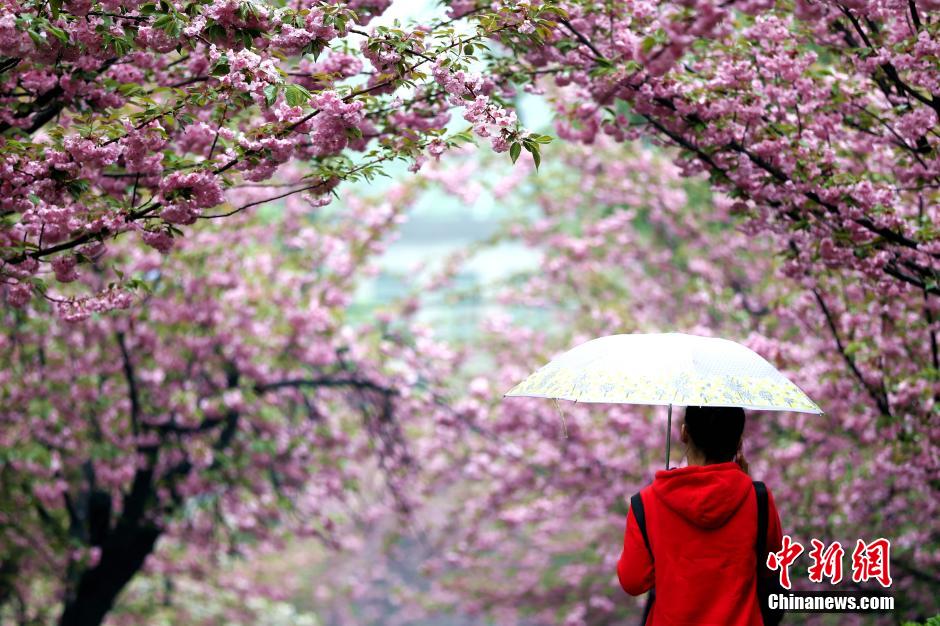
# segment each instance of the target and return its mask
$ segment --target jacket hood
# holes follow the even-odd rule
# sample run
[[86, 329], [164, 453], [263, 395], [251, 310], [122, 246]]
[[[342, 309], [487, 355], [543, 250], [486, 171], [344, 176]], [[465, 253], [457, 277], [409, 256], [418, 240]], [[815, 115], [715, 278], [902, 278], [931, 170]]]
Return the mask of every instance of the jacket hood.
[[706, 529], [719, 528], [739, 509], [753, 489], [751, 480], [734, 461], [702, 466], [690, 466], [669, 470], [661, 470], [656, 472], [652, 488], [655, 495], [669, 508], [696, 526]]

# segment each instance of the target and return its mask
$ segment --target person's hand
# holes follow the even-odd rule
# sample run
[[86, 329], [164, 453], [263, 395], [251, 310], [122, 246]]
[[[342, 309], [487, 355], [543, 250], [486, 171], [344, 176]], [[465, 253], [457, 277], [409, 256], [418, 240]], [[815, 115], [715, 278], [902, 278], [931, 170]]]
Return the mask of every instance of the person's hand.
[[741, 469], [747, 474], [749, 474], [749, 466], [744, 456], [743, 451], [739, 450], [735, 457], [734, 462], [738, 464]]

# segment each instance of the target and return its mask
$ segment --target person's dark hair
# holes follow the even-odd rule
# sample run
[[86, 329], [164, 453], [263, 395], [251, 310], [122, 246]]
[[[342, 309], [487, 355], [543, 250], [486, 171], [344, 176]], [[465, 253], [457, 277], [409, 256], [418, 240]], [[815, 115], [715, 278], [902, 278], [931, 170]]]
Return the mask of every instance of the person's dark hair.
[[737, 451], [738, 443], [743, 432], [745, 421], [745, 414], [743, 409], [739, 407], [708, 407], [688, 406], [685, 412], [685, 424], [688, 434], [696, 448], [703, 453], [708, 461], [715, 462], [725, 462], [733, 460]]

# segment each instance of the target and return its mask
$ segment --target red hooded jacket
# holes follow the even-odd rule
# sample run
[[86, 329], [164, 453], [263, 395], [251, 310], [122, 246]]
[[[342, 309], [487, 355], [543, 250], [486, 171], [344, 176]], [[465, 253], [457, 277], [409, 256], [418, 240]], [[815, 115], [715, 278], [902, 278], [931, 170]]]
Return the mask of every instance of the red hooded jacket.
[[[657, 471], [653, 484], [641, 490], [648, 536], [654, 559], [650, 557], [632, 510], [628, 511], [623, 550], [617, 568], [620, 583], [627, 593], [635, 596], [648, 591], [655, 582], [656, 598], [645, 626], [678, 625], [763, 626], [756, 591], [756, 566], [757, 502], [751, 479], [734, 461], [716, 464]], [[782, 538], [781, 525], [772, 494], [768, 488], [768, 551], [780, 551]], [[764, 567], [764, 575], [774, 575]]]

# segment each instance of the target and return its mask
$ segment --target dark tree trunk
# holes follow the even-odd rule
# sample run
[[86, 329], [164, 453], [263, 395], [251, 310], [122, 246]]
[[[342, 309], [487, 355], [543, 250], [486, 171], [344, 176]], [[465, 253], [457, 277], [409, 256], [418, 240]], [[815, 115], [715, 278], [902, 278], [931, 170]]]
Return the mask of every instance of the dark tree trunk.
[[87, 570], [82, 574], [72, 595], [67, 600], [58, 626], [99, 626], [112, 607], [117, 596], [125, 586], [142, 567], [147, 556], [151, 553], [160, 534], [159, 530], [153, 526], [141, 527], [118, 527], [110, 533], [102, 546], [101, 558], [97, 566]]

